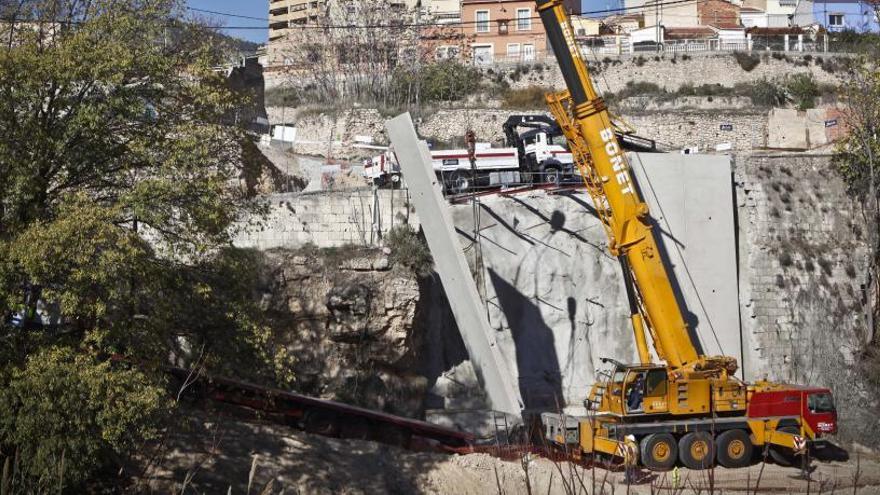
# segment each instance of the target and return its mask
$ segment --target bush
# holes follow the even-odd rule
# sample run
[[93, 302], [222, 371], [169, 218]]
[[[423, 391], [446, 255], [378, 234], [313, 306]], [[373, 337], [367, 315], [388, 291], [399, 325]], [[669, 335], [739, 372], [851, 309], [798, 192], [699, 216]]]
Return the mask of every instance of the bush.
[[421, 92], [425, 101], [447, 101], [456, 100], [475, 92], [479, 88], [480, 73], [477, 68], [451, 60], [447, 60], [428, 65], [421, 70], [422, 83]]
[[815, 107], [815, 100], [820, 94], [819, 88], [811, 74], [805, 73], [803, 74], [797, 74], [788, 78], [785, 84], [785, 88], [790, 98], [796, 105], [799, 110], [805, 110]]
[[703, 96], [707, 97], [718, 96], [730, 96], [735, 94], [734, 88], [730, 88], [719, 84], [703, 84], [695, 87], [692, 83], [686, 83], [680, 87], [676, 93], [679, 96]]
[[618, 97], [623, 98], [631, 96], [652, 95], [657, 95], [666, 93], [666, 91], [658, 85], [652, 82], [648, 82], [640, 81], [641, 82], [628, 81], [624, 89], [619, 92]]
[[406, 100], [405, 95], [412, 95], [414, 87], [419, 86], [420, 97], [422, 102], [454, 101], [476, 92], [480, 85], [481, 74], [479, 70], [472, 66], [462, 64], [454, 60], [444, 60], [422, 66], [419, 71], [408, 71], [401, 67], [397, 68], [392, 78], [394, 86], [392, 92], [402, 101]]
[[747, 72], [750, 72], [754, 69], [759, 65], [761, 61], [759, 56], [746, 53], [742, 52], [734, 52], [734, 57], [742, 69]]
[[408, 225], [397, 225], [389, 231], [385, 239], [385, 244], [391, 251], [389, 258], [392, 264], [399, 265], [405, 267], [421, 278], [428, 276], [433, 272], [433, 259], [426, 241]]
[[30, 357], [23, 369], [13, 370], [0, 396], [0, 442], [16, 451], [21, 492], [41, 492], [49, 485], [54, 490], [64, 486], [77, 487], [100, 469], [128, 459], [140, 449], [145, 441], [158, 438], [157, 424], [168, 407], [163, 388], [154, 385], [142, 372], [113, 366], [107, 362], [101, 362], [71, 349], [55, 347], [45, 350]]
[[740, 96], [748, 96], [755, 106], [765, 107], [780, 106], [784, 105], [788, 99], [784, 90], [777, 84], [763, 78], [762, 80], [751, 83], [738, 83], [734, 89], [735, 93]]
[[545, 94], [553, 90], [537, 86], [530, 86], [523, 89], [509, 89], [504, 91], [502, 105], [504, 108], [515, 109], [529, 109], [544, 108], [546, 105]]

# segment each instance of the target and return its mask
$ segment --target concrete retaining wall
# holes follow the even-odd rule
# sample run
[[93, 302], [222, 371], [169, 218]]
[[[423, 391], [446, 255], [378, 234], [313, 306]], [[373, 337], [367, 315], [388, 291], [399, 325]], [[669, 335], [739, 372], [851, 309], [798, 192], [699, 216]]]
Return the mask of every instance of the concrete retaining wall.
[[394, 226], [403, 223], [418, 224], [417, 217], [409, 204], [406, 191], [361, 189], [340, 192], [276, 194], [267, 197], [268, 215], [257, 223], [243, 227], [233, 241], [236, 246], [256, 249], [287, 248], [294, 249], [310, 243], [322, 248], [347, 245], [376, 246], [381, 245], [382, 236]]

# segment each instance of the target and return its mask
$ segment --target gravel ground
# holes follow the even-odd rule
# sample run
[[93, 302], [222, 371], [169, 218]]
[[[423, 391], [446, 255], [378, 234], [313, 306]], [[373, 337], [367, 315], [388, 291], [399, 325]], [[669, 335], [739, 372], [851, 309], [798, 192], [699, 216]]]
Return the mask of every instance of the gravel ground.
[[503, 461], [486, 454], [451, 455], [410, 451], [375, 442], [328, 438], [265, 422], [220, 416], [215, 413], [187, 411], [181, 431], [171, 437], [160, 465], [152, 466], [141, 481], [141, 490], [159, 493], [344, 494], [484, 494], [631, 494], [635, 495], [661, 493], [681, 494], [738, 493], [756, 493], [827, 494], [880, 494], [880, 458], [873, 454], [854, 455], [847, 461], [817, 461], [809, 483], [799, 478], [800, 470], [767, 463], [737, 470], [689, 471], [682, 468], [680, 475], [682, 489], [673, 488], [671, 473], [638, 472], [634, 485], [626, 486], [622, 473], [580, 468], [534, 456], [528, 461]]

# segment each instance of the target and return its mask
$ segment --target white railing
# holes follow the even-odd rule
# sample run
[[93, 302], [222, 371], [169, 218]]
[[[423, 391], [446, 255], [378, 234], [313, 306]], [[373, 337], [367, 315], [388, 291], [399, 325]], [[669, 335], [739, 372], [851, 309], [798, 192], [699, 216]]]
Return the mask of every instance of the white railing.
[[581, 52], [587, 58], [599, 55], [621, 55], [637, 53], [671, 53], [669, 54], [704, 52], [745, 52], [754, 51], [758, 52], [769, 51], [792, 52], [824, 52], [834, 48], [828, 46], [823, 38], [812, 40], [796, 35], [779, 35], [771, 37], [737, 38], [685, 39], [667, 40], [661, 44], [649, 43], [631, 44], [629, 37], [612, 38], [603, 42], [594, 40], [590, 43], [581, 42]]

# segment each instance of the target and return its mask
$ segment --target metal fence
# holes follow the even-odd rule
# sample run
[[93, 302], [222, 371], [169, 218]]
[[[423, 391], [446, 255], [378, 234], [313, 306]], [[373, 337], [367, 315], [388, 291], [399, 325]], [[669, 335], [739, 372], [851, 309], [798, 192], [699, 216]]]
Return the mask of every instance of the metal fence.
[[662, 43], [644, 42], [633, 44], [628, 36], [613, 36], [597, 38], [581, 42], [582, 54], [587, 57], [598, 55], [621, 55], [650, 52], [677, 54], [681, 53], [754, 51], [805, 52], [825, 52], [846, 50], [835, 50], [836, 44], [829, 41], [825, 35], [812, 39], [804, 35], [756, 36], [749, 35], [745, 38], [678, 39], [666, 40]]
[[[662, 43], [648, 42], [633, 43], [629, 35], [607, 36], [578, 40], [582, 55], [587, 60], [602, 57], [626, 56], [641, 54], [683, 54], [748, 52], [837, 53], [846, 53], [860, 51], [853, 48], [853, 44], [836, 40], [833, 35], [819, 35], [814, 38], [802, 34], [763, 36], [749, 34], [746, 38], [720, 38], [682, 39], [666, 40]], [[552, 52], [545, 50], [537, 50], [533, 52], [508, 55], [487, 54], [473, 59], [475, 65], [483, 67], [500, 67], [525, 66], [544, 63], [556, 63]]]
[[662, 43], [646, 42], [632, 44], [630, 37], [605, 37], [581, 43], [581, 48], [584, 55], [622, 55], [630, 53], [649, 52], [683, 53], [706, 52], [762, 51], [820, 52], [829, 51], [833, 48], [826, 40], [824, 35], [816, 39], [810, 39], [803, 35], [749, 36], [744, 38], [725, 39], [721, 38], [701, 39], [684, 39], [666, 40]]

